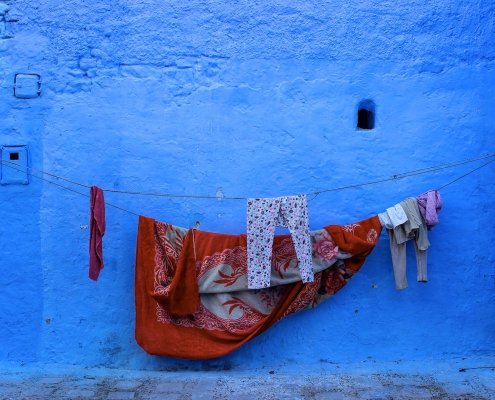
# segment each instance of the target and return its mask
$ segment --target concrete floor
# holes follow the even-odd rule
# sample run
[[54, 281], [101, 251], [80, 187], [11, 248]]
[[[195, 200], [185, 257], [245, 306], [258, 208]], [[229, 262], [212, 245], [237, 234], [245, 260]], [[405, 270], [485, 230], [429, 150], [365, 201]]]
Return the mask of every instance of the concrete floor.
[[[461, 359], [438, 362], [408, 363], [403, 362], [337, 365], [319, 371], [297, 373], [298, 366], [283, 370], [265, 370], [245, 372], [221, 371], [192, 371], [176, 372], [140, 371], [104, 369], [78, 369], [74, 367], [48, 366], [0, 366], [0, 399], [103, 399], [116, 400], [139, 399], [153, 400], [160, 399], [234, 399], [238, 400], [273, 399], [483, 399], [495, 399], [495, 357], [482, 359]], [[306, 366], [302, 371], [309, 370]]]

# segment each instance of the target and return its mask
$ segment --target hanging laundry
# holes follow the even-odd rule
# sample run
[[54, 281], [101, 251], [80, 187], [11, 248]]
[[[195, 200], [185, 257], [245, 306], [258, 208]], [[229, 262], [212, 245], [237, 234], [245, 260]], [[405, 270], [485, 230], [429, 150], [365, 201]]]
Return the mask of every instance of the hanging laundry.
[[404, 210], [400, 204], [396, 204], [395, 206], [389, 208], [384, 212], [378, 215], [383, 226], [385, 226], [390, 229], [394, 228], [402, 224], [407, 221], [407, 217]]
[[439, 191], [435, 190], [430, 190], [417, 196], [418, 205], [422, 216], [424, 219], [429, 230], [439, 223], [438, 215], [440, 210], [442, 206], [442, 200]]
[[[378, 216], [346, 226], [331, 225], [310, 233], [313, 254], [314, 282], [303, 284], [298, 269], [298, 258], [290, 235], [274, 236], [270, 287], [258, 290], [249, 290], [247, 274], [247, 235], [226, 235], [182, 228], [141, 216], [139, 220], [136, 254], [135, 285], [136, 319], [136, 341], [149, 354], [196, 359], [206, 359], [226, 355], [265, 331], [279, 320], [292, 313], [317, 306], [341, 289], [359, 270], [377, 242], [381, 229]], [[188, 284], [194, 281], [198, 284]]]
[[392, 225], [385, 225], [389, 238], [396, 289], [402, 289], [407, 288], [406, 269], [406, 241], [413, 240], [416, 255], [417, 269], [417, 282], [427, 282], [427, 250], [430, 244], [428, 238], [426, 225], [420, 213], [417, 200], [411, 197], [405, 200], [400, 203], [407, 217], [407, 221], [400, 225], [392, 229]]
[[92, 186], [90, 192], [90, 228], [89, 251], [89, 278], [96, 281], [104, 265], [103, 258], [103, 237], [105, 233], [106, 226], [105, 219], [105, 209], [104, 194], [102, 190], [96, 186]]
[[247, 234], [248, 278], [248, 288], [252, 289], [270, 287], [270, 279], [271, 261], [273, 246], [273, 241], [276, 227], [287, 227], [290, 231], [299, 263], [299, 270], [303, 283], [313, 282], [314, 276], [312, 267], [311, 244], [309, 229], [307, 199], [305, 195], [271, 198], [251, 198], [247, 200]]

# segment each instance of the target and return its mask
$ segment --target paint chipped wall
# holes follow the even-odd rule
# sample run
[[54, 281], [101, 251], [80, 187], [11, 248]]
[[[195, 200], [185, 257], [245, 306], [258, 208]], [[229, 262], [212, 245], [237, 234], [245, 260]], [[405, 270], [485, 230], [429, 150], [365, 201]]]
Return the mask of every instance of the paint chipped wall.
[[[342, 1], [296, 4], [282, 1], [248, 2], [194, 1], [178, 3], [148, 0], [104, 2], [16, 1], [0, 2], [0, 145], [28, 145], [32, 167], [105, 188], [230, 196], [276, 196], [343, 186], [495, 151], [493, 123], [495, 49], [493, 29], [495, 5], [489, 1], [379, 2]], [[133, 340], [133, 262], [137, 218], [115, 209], [108, 209], [104, 270], [97, 284], [87, 279], [88, 199], [32, 177], [30, 184], [0, 186], [0, 313], [0, 360], [160, 369], [243, 369], [300, 364], [313, 368], [346, 361], [397, 360], [493, 353], [495, 338], [495, 238], [493, 224], [493, 167], [489, 167], [445, 189], [441, 223], [430, 235], [429, 284], [416, 284], [413, 251], [409, 249], [409, 290], [395, 292], [386, 235], [351, 285], [321, 307], [286, 319], [229, 357], [211, 362], [187, 362], [147, 356]], [[370, 216], [406, 197], [443, 184], [480, 164], [474, 164], [383, 184], [321, 195], [310, 203], [310, 224], [313, 229], [331, 223], [350, 223]], [[202, 229], [232, 233], [245, 231], [245, 206], [244, 202], [136, 197], [108, 193], [107, 200], [135, 212], [187, 227], [200, 220]], [[41, 74], [42, 97], [22, 100], [13, 96], [13, 84], [16, 73]], [[356, 131], [356, 107], [360, 100], [370, 98], [376, 103], [376, 128], [371, 131]]]

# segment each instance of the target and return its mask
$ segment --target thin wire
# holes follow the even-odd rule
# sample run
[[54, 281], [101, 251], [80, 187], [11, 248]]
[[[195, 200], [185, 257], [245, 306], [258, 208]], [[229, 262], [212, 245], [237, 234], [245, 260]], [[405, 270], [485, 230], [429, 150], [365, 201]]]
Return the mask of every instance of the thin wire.
[[[78, 186], [87, 188], [91, 188], [91, 186], [78, 182], [69, 179], [61, 176], [56, 175], [52, 173], [31, 167], [26, 167], [25, 166], [26, 170], [36, 171], [41, 173], [67, 182]], [[16, 163], [8, 160], [1, 160], [2, 163], [8, 166], [10, 166], [8, 164], [15, 166], [20, 166]], [[27, 171], [22, 171], [25, 172]]]
[[449, 182], [438, 188], [437, 190], [440, 190], [450, 185], [467, 176], [475, 172], [491, 163], [495, 161], [495, 159], [492, 159], [486, 163], [468, 172]]
[[[494, 162], [495, 158], [489, 161], [474, 169], [448, 182], [437, 189], [440, 190], [454, 183]], [[88, 194], [82, 193], [73, 189], [34, 174], [30, 173], [30, 175], [36, 178], [44, 181], [71, 192], [81, 195], [85, 197], [90, 197]], [[105, 204], [109, 206], [131, 214], [139, 217], [139, 214], [116, 205], [111, 203], [105, 202]], [[22, 172], [26, 172], [26, 169], [20, 168], [16, 165], [12, 165], [4, 164], [8, 167]], [[311, 193], [315, 196], [308, 201], [310, 201], [315, 199], [320, 193], [325, 192], [331, 191], [330, 188], [329, 190]], [[378, 182], [382, 182], [386, 180], [380, 180], [366, 183], [361, 185], [370, 184]], [[342, 188], [355, 187], [356, 185], [351, 185]], [[395, 176], [391, 179], [396, 179], [397, 175], [393, 175]], [[2, 163], [6, 160], [0, 160]], [[341, 188], [337, 188], [332, 190], [337, 190]], [[490, 156], [495, 157], [495, 155]], [[196, 221], [196, 226], [198, 224]], [[487, 157], [483, 157], [482, 159]], [[89, 186], [86, 188], [90, 188]], [[194, 235], [193, 238], [194, 241]]]
[[[428, 167], [397, 174], [390, 177], [380, 179], [361, 183], [326, 189], [308, 193], [309, 196], [315, 196], [308, 201], [314, 200], [320, 194], [371, 185], [404, 178], [408, 177], [437, 171], [489, 158], [495, 158], [495, 153], [490, 153], [480, 156], [461, 160], [435, 166]], [[167, 193], [140, 192], [136, 191], [126, 191], [114, 189], [102, 189], [104, 192], [158, 197], [179, 198], [210, 199], [220, 199], [216, 196], [202, 195], [183, 195]], [[92, 186], [78, 182], [38, 169], [27, 166], [25, 171], [30, 170], [36, 171], [82, 187], [89, 188]], [[247, 200], [247, 197], [241, 197], [223, 196], [222, 199], [231, 200]], [[5, 165], [17, 169], [17, 164], [7, 160], [0, 160]], [[495, 161], [495, 159], [489, 162]]]
[[[410, 171], [404, 173], [396, 174], [391, 177], [384, 178], [372, 181], [328, 189], [326, 189], [309, 193], [309, 195], [315, 195], [310, 201], [320, 194], [323, 193], [343, 190], [352, 188], [361, 187], [403, 178], [436, 171], [485, 159], [495, 157], [495, 153], [492, 153], [472, 158], [460, 160], [437, 166], [433, 166]], [[201, 195], [181, 195], [165, 193], [141, 192], [131, 192], [113, 189], [103, 189], [103, 191], [126, 194], [162, 197], [191, 198], [202, 199], [219, 199], [215, 196]], [[239, 197], [225, 196], [221, 199], [232, 200], [247, 200], [247, 197]]]
[[312, 198], [308, 199], [308, 202], [310, 202], [317, 198], [319, 194], [320, 193], [314, 193]]
[[207, 199], [226, 200], [247, 200], [247, 197], [234, 197], [224, 196], [220, 197], [208, 195], [183, 195], [167, 193], [142, 192], [136, 192], [124, 191], [113, 189], [101, 189], [105, 192], [133, 195], [137, 195], [158, 197], [179, 198]]
[[[183, 198], [210, 199], [220, 199], [216, 196], [200, 195], [182, 195], [166, 193], [143, 192], [133, 191], [126, 191], [114, 189], [102, 189], [104, 192], [125, 194], [134, 195], [138, 195], [160, 197]], [[92, 185], [88, 185], [78, 182], [74, 181], [64, 177], [38, 169], [31, 167], [25, 167], [25, 170], [18, 169], [19, 171], [26, 172], [29, 170], [36, 171], [40, 173], [48, 175], [75, 185], [76, 185], [90, 189]], [[4, 165], [12, 167], [14, 166], [18, 167], [18, 164], [11, 161], [5, 160], [0, 160]], [[247, 197], [228, 197], [224, 196], [222, 199], [235, 200], [247, 200]]]
[[[373, 181], [366, 182], [362, 183], [343, 186], [329, 189], [326, 189], [310, 193], [310, 194], [319, 195], [323, 193], [333, 192], [348, 189], [366, 186], [389, 181], [399, 179], [398, 175], [394, 175], [394, 176]], [[405, 177], [408, 175], [404, 176]]]
[[[58, 187], [77, 194], [81, 195], [85, 197], [90, 197], [90, 195], [85, 193], [83, 193], [55, 182], [34, 174], [30, 173], [30, 176], [32, 176], [38, 179], [42, 180], [46, 182], [54, 185]], [[136, 213], [116, 205], [105, 201], [105, 205], [118, 209], [139, 217], [140, 215]], [[24, 172], [26, 172], [21, 169], [10, 165], [7, 165], [7, 167], [15, 169], [19, 171]]]
[[316, 192], [310, 193], [318, 195], [322, 193], [332, 192], [337, 191], [370, 185], [380, 183], [388, 181], [401, 179], [407, 177], [414, 176], [431, 172], [435, 172], [441, 170], [485, 159], [495, 157], [494, 153], [489, 154], [474, 158], [462, 160], [441, 165], [424, 168], [394, 175], [390, 177], [362, 183], [343, 186], [335, 188], [322, 190]]
[[[468, 163], [485, 159], [495, 157], [495, 153], [489, 153], [477, 157], [465, 159], [448, 163], [441, 165], [437, 166], [427, 167], [413, 171], [408, 172], [408, 175], [411, 176], [417, 173], [427, 172], [431, 170], [439, 170], [455, 166], [462, 165]], [[401, 173], [400, 175], [399, 173], [399, 179], [400, 177]]]

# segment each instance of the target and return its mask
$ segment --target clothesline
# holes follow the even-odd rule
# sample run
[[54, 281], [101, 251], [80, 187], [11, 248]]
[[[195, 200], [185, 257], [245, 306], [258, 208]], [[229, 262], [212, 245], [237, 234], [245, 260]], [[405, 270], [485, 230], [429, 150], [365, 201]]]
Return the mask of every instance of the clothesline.
[[[481, 169], [495, 161], [495, 153], [491, 153], [472, 158], [460, 160], [445, 164], [425, 168], [394, 175], [390, 177], [361, 183], [317, 191], [308, 194], [314, 196], [311, 200], [315, 198], [320, 194], [354, 188], [400, 179], [408, 177], [437, 171], [485, 159], [490, 159], [487, 162], [448, 182], [437, 189], [440, 190]], [[28, 171], [37, 171], [43, 174], [83, 187], [90, 189], [91, 185], [86, 185], [42, 170], [29, 167], [23, 168], [16, 164], [6, 160], [0, 160], [1, 163], [7, 167], [21, 172], [25, 172], [36, 178], [63, 189], [90, 198], [89, 194], [84, 193], [56, 182], [35, 174]], [[214, 199], [218, 200], [220, 197], [212, 196], [178, 195], [163, 193], [132, 192], [109, 189], [101, 189], [107, 192], [135, 195], [165, 197], [192, 198], [205, 199]], [[135, 216], [139, 216], [139, 214], [109, 202], [105, 201], [105, 204], [109, 206], [131, 214]], [[246, 200], [246, 197], [228, 197], [226, 196], [219, 199], [241, 200]]]
[[[434, 172], [453, 167], [486, 159], [491, 159], [495, 158], [495, 153], [488, 153], [476, 157], [459, 160], [448, 163], [422, 168], [401, 173], [371, 181], [320, 190], [307, 193], [307, 195], [316, 197], [321, 194], [331, 192], [366, 186], [394, 180], [402, 179], [407, 177]], [[168, 193], [132, 191], [102, 188], [103, 192], [133, 195], [151, 196], [158, 197], [186, 198], [201, 199], [230, 200], [247, 200], [248, 197], [236, 196], [222, 196], [200, 195], [176, 194]], [[81, 183], [68, 178], [45, 171], [31, 167], [22, 168], [16, 163], [6, 160], [0, 160], [4, 165], [12, 167], [22, 172], [35, 171], [48, 176], [85, 188], [90, 189], [92, 185]], [[487, 164], [493, 161], [492, 159]]]

